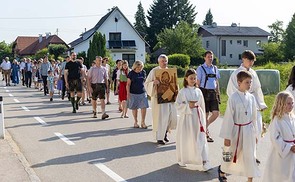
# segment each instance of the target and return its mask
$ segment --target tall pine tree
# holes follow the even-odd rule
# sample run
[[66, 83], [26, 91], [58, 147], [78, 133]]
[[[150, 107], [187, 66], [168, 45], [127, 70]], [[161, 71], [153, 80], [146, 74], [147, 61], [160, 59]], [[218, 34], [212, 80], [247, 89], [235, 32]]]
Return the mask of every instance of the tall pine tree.
[[138, 5], [138, 9], [135, 15], [135, 21], [134, 26], [137, 31], [143, 36], [141, 37], [145, 37], [147, 34], [147, 26], [145, 13], [143, 7], [141, 3], [141, 0]]
[[284, 38], [284, 50], [285, 58], [288, 59], [295, 60], [295, 14], [294, 14], [291, 21], [288, 25], [287, 29], [286, 30], [286, 36]]
[[212, 25], [213, 21], [213, 16], [211, 12], [211, 9], [209, 9], [205, 17], [205, 20], [203, 21], [203, 25]]
[[197, 13], [195, 12], [195, 8], [196, 7], [191, 4], [190, 4], [189, 0], [154, 0], [154, 1], [149, 10], [148, 11], [148, 15], [147, 17], [151, 26], [148, 29], [149, 44], [153, 47], [155, 46], [157, 42], [156, 35], [160, 33], [164, 28], [173, 28], [182, 20], [188, 22], [189, 24], [193, 24], [195, 20], [195, 17]]

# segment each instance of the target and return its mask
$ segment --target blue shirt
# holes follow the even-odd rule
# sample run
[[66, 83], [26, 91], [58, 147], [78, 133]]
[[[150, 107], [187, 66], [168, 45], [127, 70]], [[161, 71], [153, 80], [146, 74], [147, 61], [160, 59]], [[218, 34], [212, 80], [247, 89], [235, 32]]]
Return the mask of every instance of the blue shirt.
[[144, 83], [144, 82], [146, 78], [146, 74], [144, 70], [140, 71], [142, 72], [137, 73], [133, 70], [129, 72], [127, 77], [131, 80], [130, 89], [130, 93], [133, 94], [141, 94], [145, 92]]
[[204, 88], [204, 86], [206, 78], [206, 74], [216, 74], [216, 78], [208, 78], [205, 88], [206, 89], [216, 89], [217, 85], [216, 80], [220, 78], [220, 75], [217, 67], [213, 65], [209, 66], [208, 67], [205, 63], [202, 65], [206, 71], [206, 73], [204, 71], [203, 68], [202, 69], [200, 65], [197, 69], [197, 78], [200, 82], [200, 87], [203, 88]]

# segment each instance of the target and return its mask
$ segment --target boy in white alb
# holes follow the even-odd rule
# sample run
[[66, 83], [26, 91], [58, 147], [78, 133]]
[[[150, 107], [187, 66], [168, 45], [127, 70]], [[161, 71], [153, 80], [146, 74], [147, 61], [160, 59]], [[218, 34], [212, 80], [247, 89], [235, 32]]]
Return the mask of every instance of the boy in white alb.
[[228, 161], [223, 161], [221, 165], [218, 169], [219, 181], [226, 181], [225, 173], [248, 177], [248, 182], [251, 182], [253, 177], [257, 177], [260, 176], [258, 166], [256, 162], [256, 158], [257, 124], [256, 120], [257, 116], [256, 102], [254, 96], [248, 92], [250, 88], [252, 77], [250, 72], [244, 71], [240, 71], [237, 75], [237, 81], [239, 89], [235, 92], [229, 97], [226, 110], [221, 128], [220, 135], [221, 138], [224, 138], [224, 151], [232, 153], [232, 158]]
[[[267, 105], [265, 104], [264, 99], [263, 93], [261, 87], [260, 81], [257, 75], [257, 74], [252, 68], [253, 65], [256, 60], [256, 56], [255, 55], [252, 51], [248, 50], [247, 50], [242, 53], [242, 63], [240, 67], [231, 74], [227, 87], [227, 95], [229, 96], [238, 90], [237, 74], [242, 70], [247, 71], [251, 74], [252, 78], [252, 83], [250, 88], [249, 91], [255, 98], [257, 110], [257, 123], [258, 141], [261, 137], [263, 128], [262, 117], [261, 112], [266, 109], [267, 109]], [[260, 162], [258, 159], [257, 161], [258, 165]]]

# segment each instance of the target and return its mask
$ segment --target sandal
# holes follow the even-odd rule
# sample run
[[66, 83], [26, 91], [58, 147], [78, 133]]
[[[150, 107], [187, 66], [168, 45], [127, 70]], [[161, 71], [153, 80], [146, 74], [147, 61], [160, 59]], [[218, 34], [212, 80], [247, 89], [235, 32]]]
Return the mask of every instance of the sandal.
[[134, 128], [139, 128], [139, 125], [138, 124], [134, 124]]
[[222, 172], [220, 168], [222, 166], [218, 166], [218, 178], [220, 182], [226, 182], [227, 180], [227, 179], [224, 172]]
[[144, 124], [146, 123], [142, 123], [141, 126], [142, 129], [147, 129], [148, 127]]

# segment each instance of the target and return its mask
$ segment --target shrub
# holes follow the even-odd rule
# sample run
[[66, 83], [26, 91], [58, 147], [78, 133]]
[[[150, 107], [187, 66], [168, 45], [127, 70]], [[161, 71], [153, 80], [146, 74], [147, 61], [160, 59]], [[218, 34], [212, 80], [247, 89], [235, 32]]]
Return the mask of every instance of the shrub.
[[[183, 77], [184, 77], [185, 73], [187, 69], [180, 66], [174, 65], [168, 65], [169, 68], [177, 68], [177, 76], [178, 78]], [[144, 71], [145, 69], [147, 76], [149, 73], [153, 68], [158, 66], [158, 64], [144, 64]]]
[[169, 64], [173, 65], [177, 65], [183, 67], [188, 67], [190, 64], [190, 57], [188, 55], [182, 54], [171, 54], [173, 55], [169, 55], [168, 58], [169, 60]]

